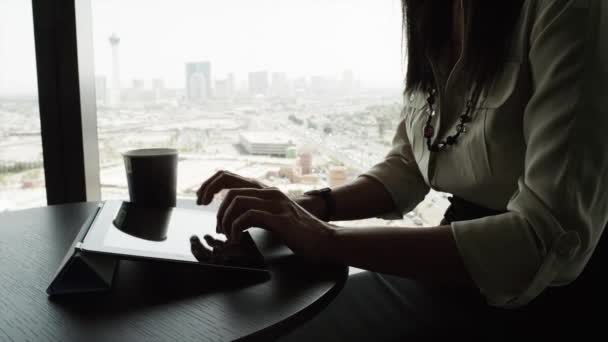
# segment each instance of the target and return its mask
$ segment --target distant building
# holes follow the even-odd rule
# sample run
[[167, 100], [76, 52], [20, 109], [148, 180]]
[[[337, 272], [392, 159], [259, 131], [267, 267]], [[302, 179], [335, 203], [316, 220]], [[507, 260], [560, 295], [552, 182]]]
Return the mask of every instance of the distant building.
[[346, 167], [338, 166], [332, 166], [329, 170], [329, 183], [330, 187], [334, 187], [343, 185], [347, 183], [348, 181], [348, 171]]
[[164, 80], [162, 79], [158, 79], [158, 78], [152, 80], [152, 88], [154, 95], [154, 101], [157, 102], [162, 99], [166, 97], [166, 93], [165, 89]]
[[198, 73], [194, 74], [190, 77], [188, 93], [188, 99], [193, 102], [209, 100], [210, 96], [210, 88], [208, 84], [208, 80], [204, 74]]
[[267, 95], [269, 91], [269, 76], [267, 71], [261, 71], [257, 72], [250, 72], [248, 77], [249, 93], [252, 96], [263, 95]]
[[310, 86], [312, 93], [316, 95], [320, 95], [325, 94], [328, 90], [328, 82], [326, 78], [321, 76], [312, 76], [311, 79], [311, 86]]
[[312, 173], [312, 153], [308, 151], [305, 151], [299, 155], [298, 164], [301, 170], [301, 174], [303, 175], [307, 175]]
[[207, 61], [203, 62], [196, 62], [186, 63], [185, 73], [186, 79], [186, 95], [188, 100], [193, 101], [201, 101], [209, 99], [212, 95], [211, 78], [211, 63]]
[[146, 88], [146, 82], [142, 79], [133, 79], [131, 83], [131, 87], [123, 89], [121, 93], [121, 103], [126, 106], [131, 107], [140, 107], [147, 104], [155, 103], [156, 99], [156, 94], [155, 90], [150, 88]]
[[291, 146], [293, 147], [288, 147], [286, 151], [286, 157], [292, 159], [296, 159], [297, 157], [297, 150], [295, 146]]
[[235, 78], [233, 73], [229, 73], [225, 79], [216, 80], [214, 84], [214, 97], [221, 99], [227, 99], [235, 97], [236, 89], [235, 82]]
[[107, 100], [107, 78], [104, 76], [96, 76], [95, 79], [95, 83], [96, 99], [97, 103], [102, 104], [106, 104]]
[[135, 89], [144, 89], [144, 80], [138, 79], [133, 79], [132, 84], [132, 88]]
[[294, 145], [292, 139], [283, 134], [274, 132], [247, 132], [239, 134], [239, 143], [247, 153], [254, 155], [264, 155], [285, 157], [287, 149], [288, 148]]
[[231, 95], [232, 97], [235, 93], [236, 95], [236, 82], [234, 73], [229, 73], [227, 76], [228, 88]]
[[227, 98], [231, 97], [228, 82], [227, 80], [217, 80], [215, 81], [214, 90], [214, 94], [216, 98]]
[[156, 78], [152, 80], [152, 88], [156, 90], [163, 90], [165, 89], [164, 80], [159, 78]]
[[283, 97], [289, 95], [289, 85], [286, 73], [282, 72], [276, 72], [271, 74], [271, 83], [272, 95], [279, 96]]

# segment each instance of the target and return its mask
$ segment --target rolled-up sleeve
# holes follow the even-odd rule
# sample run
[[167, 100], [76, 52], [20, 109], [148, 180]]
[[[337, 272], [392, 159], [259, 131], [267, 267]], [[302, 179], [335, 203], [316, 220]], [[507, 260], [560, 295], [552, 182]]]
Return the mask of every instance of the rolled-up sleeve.
[[603, 0], [554, 0], [550, 1], [538, 1], [537, 16], [530, 35], [529, 60], [534, 91], [524, 113], [524, 136], [526, 144], [525, 171], [519, 180], [517, 189], [508, 204], [505, 214], [468, 221], [454, 222], [452, 228], [459, 251], [471, 276], [490, 304], [505, 307], [518, 307], [528, 303], [549, 286], [566, 284], [576, 279], [588, 261], [608, 220], [608, 69], [607, 3]]
[[[381, 218], [388, 219], [398, 219], [402, 218], [404, 213], [411, 211], [419, 203], [424, 199], [430, 188], [426, 183], [415, 160], [406, 130], [405, 115], [402, 116], [392, 142], [392, 148], [382, 162], [378, 163], [369, 170], [361, 175], [361, 177], [369, 177], [376, 180], [382, 184], [390, 194], [395, 205], [395, 211], [381, 216]], [[407, 106], [403, 113], [408, 110]]]

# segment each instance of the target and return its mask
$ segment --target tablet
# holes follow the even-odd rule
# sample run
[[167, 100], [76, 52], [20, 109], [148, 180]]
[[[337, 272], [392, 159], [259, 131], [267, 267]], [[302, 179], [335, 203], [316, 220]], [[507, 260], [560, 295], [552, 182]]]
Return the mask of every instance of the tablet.
[[204, 235], [210, 235], [225, 242], [225, 236], [215, 233], [216, 225], [216, 213], [212, 211], [176, 208], [149, 208], [139, 207], [129, 202], [115, 201], [105, 201], [98, 212], [82, 242], [77, 244], [76, 248], [86, 252], [110, 254], [121, 256], [125, 258], [154, 260], [197, 264], [217, 268], [225, 268], [267, 272], [264, 259], [250, 235], [246, 231], [239, 245], [231, 246], [230, 253], [206, 262], [200, 262], [191, 254], [190, 237], [195, 234], [200, 237], [202, 243], [206, 246]]

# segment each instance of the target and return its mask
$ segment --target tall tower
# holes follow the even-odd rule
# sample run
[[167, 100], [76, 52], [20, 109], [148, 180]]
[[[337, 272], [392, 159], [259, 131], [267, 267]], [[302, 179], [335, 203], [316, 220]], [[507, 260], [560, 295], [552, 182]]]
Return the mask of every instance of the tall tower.
[[120, 40], [118, 36], [114, 33], [110, 36], [109, 41], [112, 47], [112, 74], [110, 92], [110, 106], [118, 106], [120, 103], [121, 94], [120, 83], [120, 77], [119, 54], [119, 46]]

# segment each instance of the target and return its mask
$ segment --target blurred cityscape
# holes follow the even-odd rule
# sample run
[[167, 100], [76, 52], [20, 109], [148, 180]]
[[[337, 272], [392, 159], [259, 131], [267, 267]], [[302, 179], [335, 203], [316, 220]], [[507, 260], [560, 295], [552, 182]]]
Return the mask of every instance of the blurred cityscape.
[[[179, 149], [178, 197], [191, 200], [202, 182], [219, 170], [228, 170], [279, 188], [294, 198], [309, 189], [340, 185], [351, 181], [382, 159], [389, 150], [402, 108], [400, 39], [401, 21], [399, 4], [393, 0], [352, 3], [334, 1], [325, 3], [321, 12], [305, 1], [274, 1], [266, 5], [239, 0], [229, 4], [219, 1], [146, 2], [147, 15], [141, 16], [141, 4], [135, 1], [104, 0], [92, 2], [96, 77], [97, 117], [102, 199], [128, 199], [125, 171], [121, 153], [130, 149], [160, 147]], [[12, 28], [12, 34], [0, 37], [0, 212], [46, 205], [46, 197], [37, 91], [31, 3], [10, 0], [0, 5], [4, 9], [1, 24]], [[389, 221], [374, 219], [359, 221], [348, 225], [397, 225], [414, 226], [437, 225], [447, 205], [444, 194], [431, 192], [425, 202], [401, 220]]]
[[[96, 86], [101, 186], [103, 199], [124, 199], [129, 196], [121, 153], [131, 149], [158, 147], [171, 147], [179, 150], [178, 197], [191, 199], [202, 182], [219, 170], [228, 170], [279, 188], [294, 198], [310, 189], [328, 186], [334, 187], [347, 183], [383, 159], [390, 147], [403, 104], [400, 90], [366, 89], [350, 70], [344, 71], [340, 79], [320, 76], [293, 79], [283, 72], [255, 71], [248, 74], [245, 82], [238, 83], [233, 72], [218, 78], [212, 78], [212, 64], [209, 60], [184, 64], [184, 88], [168, 88], [162, 79], [133, 79], [124, 87], [120, 77], [119, 36], [113, 35], [108, 39], [113, 48], [113, 66], [111, 75], [96, 76]], [[33, 98], [14, 98], [0, 101], [0, 118], [4, 124], [0, 130], [0, 185], [2, 192], [0, 211], [39, 205], [44, 186], [37, 100]], [[433, 225], [439, 221], [447, 205], [444, 194], [431, 193], [426, 201], [401, 221], [376, 221], [383, 224]], [[358, 223], [364, 225], [373, 224], [367, 220]]]

